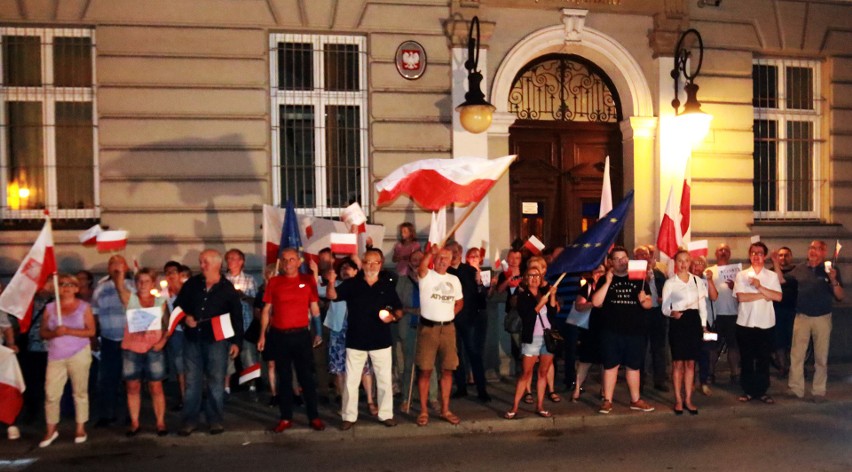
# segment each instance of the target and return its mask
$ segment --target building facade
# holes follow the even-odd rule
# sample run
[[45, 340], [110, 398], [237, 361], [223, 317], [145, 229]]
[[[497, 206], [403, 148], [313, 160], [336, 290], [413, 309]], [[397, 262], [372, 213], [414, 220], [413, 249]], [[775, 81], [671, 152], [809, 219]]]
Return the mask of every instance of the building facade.
[[[377, 209], [372, 184], [399, 166], [418, 159], [519, 154], [518, 160], [462, 232], [464, 241], [504, 249], [513, 239], [535, 234], [550, 246], [568, 243], [596, 219], [604, 157], [611, 157], [615, 199], [633, 188], [636, 202], [623, 239], [627, 245], [654, 242], [670, 188], [678, 199], [687, 168], [693, 185], [691, 238], [730, 243], [736, 260], [745, 260], [750, 237], [758, 234], [771, 247], [788, 244], [800, 260], [810, 239], [845, 240], [852, 223], [852, 3], [837, 0], [279, 0], [19, 0], [0, 3], [1, 73], [0, 150], [2, 218], [0, 271], [10, 277], [35, 238], [45, 208], [54, 216], [56, 250], [61, 268], [105, 270], [105, 256], [79, 245], [78, 233], [95, 223], [130, 232], [127, 254], [146, 266], [176, 258], [193, 265], [203, 247], [237, 247], [249, 254], [248, 267], [258, 271], [262, 263], [261, 206], [293, 199], [302, 213], [333, 217], [352, 200], [360, 201], [372, 221], [387, 226], [384, 248], [390, 249], [397, 224], [411, 220], [425, 239], [431, 216], [403, 198]], [[671, 72], [676, 41], [690, 27], [701, 32], [704, 50], [698, 82], [702, 109], [713, 116], [709, 132], [690, 143], [671, 106], [675, 93]], [[480, 61], [486, 95], [496, 108], [493, 125], [476, 136], [461, 129], [454, 107], [464, 100], [469, 20], [475, 15], [482, 21]], [[697, 47], [693, 45], [690, 67], [696, 68]]]

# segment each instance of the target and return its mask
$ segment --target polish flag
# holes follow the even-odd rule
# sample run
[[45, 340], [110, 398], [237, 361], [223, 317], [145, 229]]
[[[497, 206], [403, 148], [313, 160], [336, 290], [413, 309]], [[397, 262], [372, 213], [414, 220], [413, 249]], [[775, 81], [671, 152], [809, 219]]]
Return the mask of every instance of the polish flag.
[[261, 367], [260, 363], [255, 363], [247, 368], [240, 372], [239, 379], [239, 386], [251, 380], [261, 377]]
[[79, 240], [83, 246], [95, 246], [97, 237], [103, 230], [99, 224], [95, 225], [79, 235]]
[[169, 337], [171, 336], [180, 322], [184, 319], [186, 315], [180, 307], [175, 307], [170, 314], [169, 319], [167, 332]]
[[514, 161], [517, 156], [512, 155], [492, 160], [481, 158], [468, 157], [448, 159], [428, 159], [416, 161], [402, 166], [374, 185], [378, 193], [378, 205], [389, 203], [402, 194], [407, 195], [425, 209], [434, 211], [454, 203], [463, 204], [477, 202], [483, 198]]
[[428, 239], [426, 245], [425, 252], [429, 254], [432, 245], [439, 245], [444, 239], [446, 232], [446, 207], [442, 207], [436, 211], [433, 211], [431, 221]]
[[32, 303], [37, 290], [44, 286], [50, 276], [58, 270], [54, 254], [51, 219], [47, 217], [43, 228], [34, 244], [6, 288], [0, 296], [0, 311], [8, 313], [18, 318], [21, 332], [28, 332], [32, 318]]
[[226, 313], [212, 318], [211, 321], [214, 337], [217, 341], [221, 341], [233, 337], [235, 334], [231, 321], [230, 313]]
[[750, 238], [750, 243], [753, 244], [757, 243], [761, 241], [760, 235], [755, 235]]
[[110, 231], [103, 231], [97, 235], [96, 242], [97, 250], [100, 252], [118, 251], [126, 248], [128, 232], [127, 231], [121, 230], [112, 230]]
[[694, 257], [704, 256], [704, 257], [708, 256], [708, 240], [699, 240], [697, 241], [692, 241], [687, 244], [687, 248], [691, 256]]
[[607, 214], [612, 210], [613, 206], [610, 173], [610, 165], [609, 156], [606, 156], [605, 165], [599, 213], [599, 219], [603, 218]]
[[331, 233], [330, 238], [330, 246], [332, 253], [339, 254], [356, 254], [358, 243], [356, 234], [352, 233]]
[[313, 218], [309, 216], [302, 218], [302, 226], [304, 230], [307, 239], [311, 239], [313, 236], [313, 228], [312, 226]]
[[691, 212], [691, 188], [690, 165], [690, 161], [688, 158], [686, 165], [684, 176], [680, 206], [680, 227], [683, 240], [688, 241], [690, 238]]
[[493, 267], [495, 271], [502, 270], [500, 269], [504, 270], [506, 269], [502, 269], [502, 264], [506, 261], [502, 261], [500, 258], [500, 252], [499, 250], [495, 250], [495, 254], [493, 262]]
[[836, 242], [834, 257], [836, 263], [836, 261], [842, 248], [842, 246], [838, 239]]
[[648, 260], [629, 260], [628, 263], [628, 279], [636, 281], [645, 281], [647, 275]]
[[675, 213], [673, 201], [673, 188], [670, 189], [665, 212], [663, 216], [657, 239], [657, 246], [660, 252], [672, 259], [682, 244], [682, 236], [680, 232], [680, 227], [677, 221], [678, 217]]
[[540, 256], [545, 247], [545, 246], [534, 234], [524, 243], [523, 247], [527, 248], [530, 251], [535, 255]]
[[23, 406], [23, 393], [26, 388], [21, 370], [14, 351], [4, 346], [0, 346], [0, 422], [4, 423], [8, 425], [13, 425]]

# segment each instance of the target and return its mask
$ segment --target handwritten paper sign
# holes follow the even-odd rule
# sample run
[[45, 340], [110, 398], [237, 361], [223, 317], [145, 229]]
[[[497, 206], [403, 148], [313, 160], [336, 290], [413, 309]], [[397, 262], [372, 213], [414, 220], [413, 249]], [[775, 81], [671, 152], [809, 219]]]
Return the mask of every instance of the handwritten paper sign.
[[736, 264], [732, 264], [720, 266], [718, 268], [718, 278], [725, 281], [731, 281], [735, 280], [737, 273], [742, 270], [742, 266], [741, 262]]
[[126, 312], [128, 331], [132, 333], [161, 329], [163, 312], [162, 307], [151, 307], [149, 308], [140, 308], [128, 309]]

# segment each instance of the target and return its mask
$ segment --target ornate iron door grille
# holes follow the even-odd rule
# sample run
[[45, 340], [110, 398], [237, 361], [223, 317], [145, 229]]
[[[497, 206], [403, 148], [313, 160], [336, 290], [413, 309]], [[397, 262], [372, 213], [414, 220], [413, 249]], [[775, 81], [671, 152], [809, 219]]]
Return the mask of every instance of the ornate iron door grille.
[[518, 119], [550, 121], [577, 122], [616, 123], [622, 120], [620, 101], [616, 90], [611, 81], [602, 70], [592, 63], [577, 55], [565, 54], [549, 54], [532, 62], [519, 72], [514, 81], [508, 100], [510, 112], [516, 114]]

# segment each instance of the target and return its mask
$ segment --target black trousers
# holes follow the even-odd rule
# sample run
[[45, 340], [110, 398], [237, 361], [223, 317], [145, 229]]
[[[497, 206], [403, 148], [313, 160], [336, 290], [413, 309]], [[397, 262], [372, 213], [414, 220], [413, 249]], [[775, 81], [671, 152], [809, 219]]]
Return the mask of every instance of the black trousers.
[[[669, 319], [662, 314], [661, 308], [656, 307], [649, 310], [647, 314], [648, 318], [648, 342], [650, 349], [650, 356], [653, 372], [653, 381], [654, 385], [664, 385], [668, 378], [667, 370], [666, 353], [668, 326]], [[641, 371], [642, 384], [644, 385], [646, 380], [645, 364], [643, 363]]]
[[456, 317], [454, 321], [456, 330], [457, 346], [460, 362], [453, 375], [457, 391], [466, 391], [467, 381], [467, 366], [471, 370], [478, 394], [483, 395], [487, 393], [486, 388], [487, 384], [485, 376], [483, 356], [487, 326], [487, 319], [484, 313], [477, 313], [472, 316], [466, 314]]
[[737, 341], [741, 356], [741, 383], [744, 393], [754, 398], [759, 398], [765, 395], [770, 385], [770, 360], [774, 345], [774, 329], [749, 328], [736, 325], [736, 331]]
[[294, 369], [303, 395], [308, 418], [312, 420], [319, 417], [317, 407], [318, 401], [313, 368], [314, 360], [312, 349], [312, 336], [309, 330], [289, 331], [282, 331], [271, 328], [267, 335], [267, 344], [266, 349], [270, 351], [271, 358], [274, 362], [278, 385], [280, 419], [292, 420], [293, 414], [293, 392], [292, 377]]

